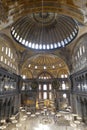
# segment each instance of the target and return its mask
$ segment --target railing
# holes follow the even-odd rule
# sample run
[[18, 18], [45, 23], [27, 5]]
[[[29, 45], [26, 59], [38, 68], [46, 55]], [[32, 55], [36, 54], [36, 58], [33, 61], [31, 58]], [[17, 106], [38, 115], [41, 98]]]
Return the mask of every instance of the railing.
[[71, 92], [71, 93], [76, 94], [83, 95], [87, 95], [87, 89], [86, 91], [78, 90], [74, 90], [72, 91]]
[[5, 95], [3, 96], [8, 95], [17, 94], [19, 92], [16, 90], [12, 91], [0, 91], [0, 96], [2, 96]]
[[37, 92], [39, 90], [21, 90], [21, 93], [28, 93]]
[[55, 90], [58, 92], [62, 92], [69, 93], [71, 91], [69, 90], [65, 90], [67, 89], [63, 90]]

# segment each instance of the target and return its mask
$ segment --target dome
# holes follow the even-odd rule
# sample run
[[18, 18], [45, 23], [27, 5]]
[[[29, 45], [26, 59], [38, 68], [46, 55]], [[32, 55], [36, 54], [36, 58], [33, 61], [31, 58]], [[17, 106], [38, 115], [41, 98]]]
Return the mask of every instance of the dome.
[[31, 62], [32, 65], [36, 65], [40, 67], [43, 67], [45, 65], [48, 67], [52, 66], [51, 67], [54, 65], [59, 67], [59, 64], [62, 64], [63, 67], [65, 65], [61, 58], [58, 58], [58, 57], [51, 54], [39, 54], [37, 55], [30, 59], [29, 59], [28, 63], [29, 61], [29, 65]]
[[21, 75], [26, 75], [26, 78], [28, 74], [26, 73], [31, 72], [33, 76], [32, 77], [36, 78], [42, 73], [47, 73], [51, 75], [51, 76], [56, 78], [56, 77], [60, 76], [60, 78], [62, 74], [67, 74], [67, 75], [69, 74], [69, 70], [67, 65], [64, 60], [57, 56], [56, 55], [43, 53], [44, 54], [37, 54], [29, 58], [23, 63], [21, 71]]
[[30, 14], [17, 20], [12, 26], [11, 29], [11, 33], [14, 39], [19, 43], [28, 48], [36, 49], [41, 50], [46, 50], [60, 48], [65, 46], [70, 43], [71, 43], [72, 40], [74, 40], [78, 33], [78, 27], [77, 22], [73, 19], [71, 17], [55, 13], [41, 12], [37, 13]]
[[[65, 62], [60, 58], [54, 55], [50, 54], [46, 54], [42, 53], [44, 54], [39, 54], [34, 56], [30, 58], [26, 61], [24, 63], [24, 68], [29, 67], [27, 68], [34, 69], [42, 70], [47, 69], [54, 69], [52, 70], [62, 68], [66, 66]], [[44, 67], [45, 65], [45, 69]]]

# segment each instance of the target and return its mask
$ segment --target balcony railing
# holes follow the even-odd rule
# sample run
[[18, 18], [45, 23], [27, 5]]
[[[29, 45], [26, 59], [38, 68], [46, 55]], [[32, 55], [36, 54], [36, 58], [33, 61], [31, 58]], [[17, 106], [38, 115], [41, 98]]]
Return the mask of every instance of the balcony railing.
[[86, 91], [80, 90], [74, 90], [70, 92], [74, 94], [87, 95], [87, 89]]
[[17, 90], [13, 90], [11, 91], [0, 91], [0, 96], [7, 95], [17, 94], [19, 92]]

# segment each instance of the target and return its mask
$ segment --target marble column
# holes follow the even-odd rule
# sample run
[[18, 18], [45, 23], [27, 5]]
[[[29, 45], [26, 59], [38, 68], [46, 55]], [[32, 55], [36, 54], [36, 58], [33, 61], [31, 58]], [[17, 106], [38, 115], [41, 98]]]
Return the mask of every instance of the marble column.
[[2, 113], [3, 107], [3, 103], [4, 102], [0, 101], [0, 119], [2, 119]]
[[85, 100], [84, 102], [84, 117], [86, 124], [87, 122], [87, 102]]
[[85, 102], [86, 112], [86, 117], [87, 115], [87, 101]]
[[78, 100], [80, 99], [76, 100], [76, 111], [78, 112], [75, 112], [79, 115], [81, 115], [81, 109], [80, 100]]
[[85, 122], [84, 115], [84, 104], [82, 100], [81, 102], [81, 111], [82, 117], [82, 121]]
[[[74, 105], [73, 103], [74, 107], [76, 107], [76, 112], [79, 116], [80, 114], [80, 105], [79, 98], [78, 100], [76, 96], [75, 103]], [[77, 106], [75, 106], [75, 105], [76, 105]]]

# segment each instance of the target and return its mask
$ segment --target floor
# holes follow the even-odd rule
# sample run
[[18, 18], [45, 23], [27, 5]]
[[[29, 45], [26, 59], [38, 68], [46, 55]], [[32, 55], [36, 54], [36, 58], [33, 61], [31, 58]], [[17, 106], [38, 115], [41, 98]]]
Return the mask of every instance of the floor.
[[5, 127], [7, 128], [3, 127], [0, 129], [9, 130], [87, 130], [87, 126], [79, 120], [74, 121], [73, 118], [70, 113], [59, 112], [55, 114], [54, 112], [49, 112], [45, 111], [34, 113], [36, 114], [31, 114], [31, 112], [27, 112], [26, 114], [25, 110], [23, 111], [21, 111], [20, 118], [21, 119], [17, 120], [13, 117], [11, 119], [11, 123], [7, 126]]

